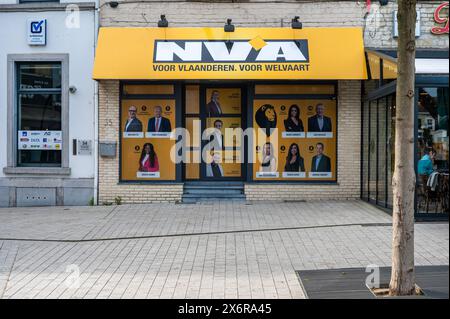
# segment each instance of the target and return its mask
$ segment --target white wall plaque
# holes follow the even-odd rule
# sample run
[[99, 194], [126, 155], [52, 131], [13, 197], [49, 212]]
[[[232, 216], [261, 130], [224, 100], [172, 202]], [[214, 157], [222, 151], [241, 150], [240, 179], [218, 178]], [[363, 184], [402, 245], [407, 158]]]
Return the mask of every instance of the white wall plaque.
[[77, 145], [77, 155], [91, 155], [92, 153], [92, 141], [90, 140], [78, 140]]
[[45, 46], [46, 44], [47, 23], [47, 19], [27, 19], [27, 41], [29, 45]]

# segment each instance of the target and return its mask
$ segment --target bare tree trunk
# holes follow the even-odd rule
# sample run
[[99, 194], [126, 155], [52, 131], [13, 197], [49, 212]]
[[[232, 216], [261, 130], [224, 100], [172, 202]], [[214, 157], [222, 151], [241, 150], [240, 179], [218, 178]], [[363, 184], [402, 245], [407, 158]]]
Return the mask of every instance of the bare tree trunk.
[[416, 0], [398, 0], [398, 68], [396, 102], [395, 155], [395, 166], [393, 178], [393, 227], [392, 250], [392, 270], [389, 291], [390, 295], [407, 295], [414, 294], [415, 290], [414, 245], [414, 195], [416, 178], [414, 168], [414, 100], [415, 94], [414, 90], [415, 82], [415, 35], [416, 13]]

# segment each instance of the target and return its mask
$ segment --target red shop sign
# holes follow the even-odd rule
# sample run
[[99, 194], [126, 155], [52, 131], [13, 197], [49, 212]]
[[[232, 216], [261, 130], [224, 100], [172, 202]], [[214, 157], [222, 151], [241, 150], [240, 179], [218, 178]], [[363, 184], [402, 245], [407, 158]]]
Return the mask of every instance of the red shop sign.
[[443, 3], [437, 7], [434, 13], [434, 20], [439, 24], [444, 24], [444, 26], [434, 27], [430, 31], [434, 34], [444, 34], [449, 33], [449, 21], [448, 12], [446, 17], [441, 17], [441, 13], [443, 13], [444, 8], [448, 8], [449, 6], [449, 2], [445, 2]]

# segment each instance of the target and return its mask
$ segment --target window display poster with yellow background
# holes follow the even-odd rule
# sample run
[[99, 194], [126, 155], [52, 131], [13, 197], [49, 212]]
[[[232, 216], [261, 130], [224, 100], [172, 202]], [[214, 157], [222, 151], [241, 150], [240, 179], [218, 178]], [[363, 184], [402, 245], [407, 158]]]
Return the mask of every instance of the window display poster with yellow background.
[[122, 100], [121, 127], [121, 169], [122, 173], [121, 180], [175, 180], [175, 164], [171, 159], [170, 153], [175, 141], [170, 139], [170, 131], [175, 128], [175, 100], [132, 99], [134, 100]]
[[[241, 165], [240, 161], [241, 159], [241, 155], [240, 151], [226, 150], [210, 150], [206, 155], [206, 177], [212, 177], [216, 178], [225, 177], [241, 177]], [[213, 170], [211, 166], [212, 164], [217, 165], [217, 169]]]
[[254, 143], [254, 150], [255, 162], [253, 166], [253, 175], [255, 180], [309, 180], [336, 181], [336, 100], [282, 100], [272, 99], [270, 100], [254, 100], [253, 122], [254, 128], [258, 130], [260, 134], [255, 134]]
[[[229, 135], [225, 134], [225, 128], [231, 128], [235, 129], [241, 127], [241, 88], [207, 88], [205, 95], [205, 113], [207, 117], [206, 124], [206, 128], [217, 128], [220, 132], [220, 136], [213, 136], [212, 139], [216, 138], [220, 140], [215, 149], [209, 152], [206, 161], [206, 177], [212, 177], [216, 178], [225, 177], [241, 177], [241, 153], [240, 149], [234, 150], [233, 146], [238, 148], [242, 145], [240, 139], [233, 138], [228, 140]], [[220, 117], [223, 115], [230, 115], [234, 114], [239, 115], [236, 117]], [[211, 163], [216, 166], [213, 171]]]
[[[215, 128], [217, 131], [211, 131], [210, 140], [210, 148], [214, 147], [214, 150], [210, 151], [208, 155], [206, 165], [209, 165], [214, 160], [220, 167], [221, 174], [217, 174], [220, 176], [206, 176], [209, 177], [241, 177], [241, 148], [242, 143], [240, 133], [233, 136], [229, 134], [226, 134], [226, 129], [229, 128], [234, 129], [241, 128], [241, 117], [215, 117], [213, 118], [206, 118], [206, 124], [207, 128]], [[212, 171], [207, 169], [207, 174]]]
[[230, 135], [230, 133], [226, 134], [226, 129], [236, 129], [241, 128], [241, 117], [223, 117], [221, 118], [217, 117], [212, 118], [206, 118], [206, 128], [215, 128], [219, 130], [222, 136], [224, 146], [227, 148], [234, 147], [241, 147], [241, 136], [237, 130], [235, 135]]
[[205, 114], [209, 117], [219, 116], [223, 114], [241, 114], [241, 88], [206, 88]]

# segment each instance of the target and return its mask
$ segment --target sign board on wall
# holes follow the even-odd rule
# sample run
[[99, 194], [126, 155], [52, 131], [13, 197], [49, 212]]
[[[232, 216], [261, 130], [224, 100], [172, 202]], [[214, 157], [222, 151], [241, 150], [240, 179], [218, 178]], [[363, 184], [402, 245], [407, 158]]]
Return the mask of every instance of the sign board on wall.
[[62, 150], [62, 131], [18, 131], [18, 150]]
[[[396, 38], [398, 37], [398, 27], [397, 12], [399, 11], [394, 11], [393, 16], [393, 37]], [[416, 19], [415, 34], [416, 37], [420, 37], [421, 33], [420, 28], [421, 24], [420, 23], [420, 11], [416, 11], [417, 15]]]
[[224, 32], [223, 28], [101, 28], [100, 30], [93, 75], [94, 79], [239, 79], [310, 79], [367, 79], [364, 53], [362, 28], [309, 28], [298, 30], [287, 28], [237, 28], [235, 32]]
[[27, 19], [27, 41], [29, 45], [43, 46], [47, 45], [46, 44], [47, 20], [45, 19]]
[[92, 153], [92, 141], [90, 140], [78, 140], [77, 147], [77, 155], [91, 155]]
[[[431, 33], [438, 35], [444, 34], [448, 34], [449, 32], [449, 15], [448, 10], [449, 6], [449, 2], [445, 2], [443, 3], [437, 7], [434, 13], [434, 19], [437, 24], [440, 24], [440, 26], [436, 26], [432, 28], [431, 29]], [[445, 13], [446, 10], [446, 15]]]

